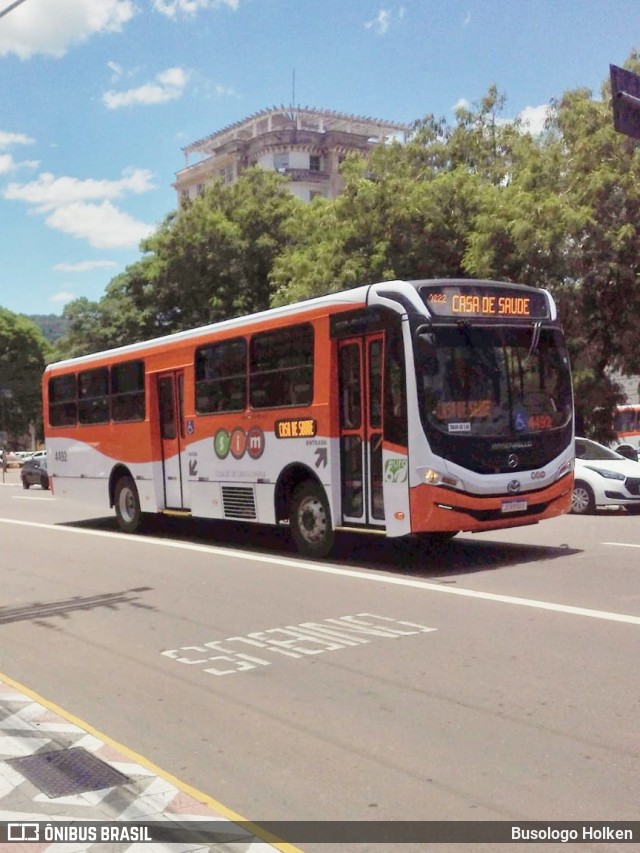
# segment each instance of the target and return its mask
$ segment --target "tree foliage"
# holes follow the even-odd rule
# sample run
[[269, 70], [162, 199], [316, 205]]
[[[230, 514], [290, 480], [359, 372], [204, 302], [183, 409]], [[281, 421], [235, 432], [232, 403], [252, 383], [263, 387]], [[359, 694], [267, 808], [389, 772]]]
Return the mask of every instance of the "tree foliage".
[[92, 352], [213, 322], [268, 308], [273, 289], [270, 276], [275, 257], [283, 250], [287, 240], [286, 226], [302, 208], [302, 203], [290, 194], [282, 176], [252, 167], [233, 185], [214, 184], [200, 197], [168, 215], [153, 235], [141, 243], [143, 257], [110, 282], [103, 298], [96, 303], [83, 298], [67, 304], [64, 314], [71, 327], [56, 349], [57, 357]]
[[[71, 330], [58, 344], [58, 354], [78, 354], [223, 319], [373, 281], [397, 278], [480, 277], [516, 281], [548, 288], [556, 298], [571, 350], [580, 429], [594, 437], [608, 440], [611, 408], [621, 397], [611, 372], [640, 373], [637, 323], [640, 306], [638, 256], [640, 212], [640, 155], [637, 143], [614, 132], [607, 83], [598, 98], [586, 89], [570, 90], [551, 103], [545, 132], [534, 136], [521, 122], [502, 119], [506, 99], [492, 86], [478, 104], [458, 109], [453, 124], [429, 114], [414, 124], [409, 141], [377, 147], [366, 161], [352, 155], [343, 164], [344, 192], [333, 201], [318, 198], [306, 206], [290, 194], [282, 177], [253, 167], [232, 185], [215, 184], [200, 198], [168, 216], [153, 236], [142, 242], [142, 259], [112, 281], [100, 301], [77, 300], [64, 310]], [[634, 51], [626, 66], [640, 72], [640, 59]]]
[[39, 423], [41, 419], [41, 403], [40, 382], [45, 363], [45, 359], [48, 345], [37, 326], [25, 317], [15, 314], [0, 307], [0, 430], [6, 435], [11, 446], [27, 432], [31, 423]]
[[244, 173], [242, 179], [231, 185], [214, 184], [199, 198], [168, 219], [160, 229], [142, 245], [149, 258], [149, 270], [159, 322], [165, 328], [182, 329], [269, 308], [271, 291], [270, 275], [275, 257], [283, 250], [286, 240], [284, 226], [301, 207], [301, 203], [287, 191], [284, 180], [277, 174], [255, 167]]

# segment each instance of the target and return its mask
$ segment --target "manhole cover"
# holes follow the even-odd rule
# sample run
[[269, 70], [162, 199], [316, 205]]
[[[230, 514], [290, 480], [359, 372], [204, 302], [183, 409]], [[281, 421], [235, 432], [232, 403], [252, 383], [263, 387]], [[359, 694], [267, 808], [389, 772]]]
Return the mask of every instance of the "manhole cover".
[[129, 781], [128, 777], [113, 768], [84, 749], [78, 747], [11, 759], [6, 762], [19, 772], [30, 782], [52, 799], [117, 786]]

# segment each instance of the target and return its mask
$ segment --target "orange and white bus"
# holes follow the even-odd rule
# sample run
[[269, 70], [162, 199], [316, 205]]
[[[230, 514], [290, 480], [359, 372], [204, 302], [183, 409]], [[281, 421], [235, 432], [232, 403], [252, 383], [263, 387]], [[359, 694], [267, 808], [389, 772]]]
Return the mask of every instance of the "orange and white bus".
[[534, 523], [567, 511], [571, 502], [573, 461], [573, 405], [569, 362], [553, 299], [546, 291], [522, 285], [470, 280], [423, 280], [382, 282], [50, 365], [43, 376], [44, 418], [49, 475], [55, 495], [114, 509], [121, 530], [134, 532], [146, 513], [181, 513], [202, 518], [289, 525], [298, 550], [309, 556], [327, 555], [340, 528], [395, 537], [428, 533], [427, 539], [446, 539], [461, 531], [481, 531]]

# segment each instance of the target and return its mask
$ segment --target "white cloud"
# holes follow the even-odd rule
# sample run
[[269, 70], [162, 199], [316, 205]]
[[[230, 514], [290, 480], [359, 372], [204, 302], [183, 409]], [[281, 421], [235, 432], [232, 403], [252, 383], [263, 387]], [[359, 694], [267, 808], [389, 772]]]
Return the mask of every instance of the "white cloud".
[[141, 239], [151, 233], [152, 227], [131, 217], [111, 203], [129, 193], [141, 194], [153, 188], [151, 172], [143, 169], [124, 171], [120, 180], [82, 180], [66, 176], [57, 178], [49, 173], [43, 173], [35, 180], [24, 184], [10, 183], [3, 192], [4, 199], [27, 202], [37, 214], [46, 215], [46, 222], [51, 228], [87, 241], [95, 248], [135, 248]]
[[172, 19], [176, 18], [178, 14], [195, 15], [199, 10], [213, 9], [225, 7], [235, 11], [239, 8], [240, 0], [153, 0], [153, 6], [156, 11]]
[[381, 9], [373, 20], [365, 22], [365, 29], [374, 29], [380, 35], [384, 35], [389, 30], [391, 14], [388, 9]]
[[238, 91], [233, 87], [219, 82], [215, 82], [210, 79], [196, 70], [190, 74], [189, 81], [193, 96], [197, 99], [208, 99], [231, 98], [237, 99], [241, 97]]
[[29, 137], [25, 134], [0, 131], [0, 149], [5, 149], [13, 145], [26, 144], [33, 144], [34, 140], [33, 138]]
[[0, 31], [0, 56], [14, 54], [24, 60], [38, 53], [61, 58], [73, 44], [82, 43], [99, 32], [117, 32], [136, 14], [133, 0], [64, 0], [63, 6], [48, 0], [28, 0], [2, 19]]
[[74, 299], [75, 299], [75, 295], [73, 293], [66, 291], [62, 291], [55, 294], [50, 297], [50, 301], [56, 303], [65, 303]]
[[57, 272], [74, 273], [81, 273], [91, 271], [95, 269], [112, 268], [119, 265], [114, 261], [104, 260], [95, 260], [93, 261], [84, 261], [73, 263], [62, 262], [54, 265], [53, 270]]
[[[11, 154], [5, 153], [0, 153], [0, 170], [0, 174], [7, 174], [23, 167], [32, 168], [36, 168], [40, 165], [38, 161], [16, 161]], [[26, 145], [33, 144], [34, 140], [26, 134], [0, 131], [0, 152], [2, 152], [14, 145]]]
[[55, 209], [46, 219], [47, 224], [54, 229], [77, 238], [86, 240], [96, 249], [120, 249], [136, 247], [143, 238], [150, 235], [154, 228], [135, 219], [117, 208], [110, 201], [106, 200], [99, 204], [90, 204], [82, 202], [74, 202]]
[[107, 63], [107, 67], [111, 70], [112, 74], [111, 81], [115, 82], [121, 77], [124, 72], [122, 66], [115, 62], [111, 61]]
[[14, 161], [12, 156], [8, 154], [0, 154], [0, 174], [5, 174], [13, 170], [15, 167]]
[[522, 121], [525, 128], [533, 135], [538, 135], [544, 131], [544, 125], [549, 113], [549, 105], [540, 105], [533, 107], [526, 107], [518, 116]]
[[401, 20], [405, 17], [406, 9], [403, 5], [394, 10], [383, 8], [379, 10], [376, 16], [371, 20], [364, 23], [365, 29], [373, 30], [379, 35], [385, 35], [395, 21]]
[[460, 109], [465, 110], [469, 110], [471, 106], [471, 102], [463, 97], [456, 102], [453, 107], [454, 112]]
[[140, 194], [153, 189], [152, 174], [149, 170], [141, 169], [124, 171], [121, 180], [102, 180], [90, 179], [82, 180], [71, 177], [56, 177], [49, 173], [43, 173], [35, 180], [25, 184], [11, 183], [2, 193], [7, 200], [20, 200], [35, 206], [38, 212], [43, 213], [72, 203], [106, 199], [117, 199], [130, 192]]
[[16, 171], [21, 168], [29, 168], [34, 169], [38, 168], [40, 164], [39, 161], [17, 161], [9, 154], [0, 154], [0, 174], [5, 174]]
[[103, 102], [110, 110], [135, 105], [150, 105], [162, 103], [179, 98], [182, 94], [189, 78], [189, 73], [182, 68], [174, 67], [160, 73], [155, 77], [153, 82], [145, 84], [139, 87], [120, 92], [109, 90], [102, 97]]
[[221, 84], [216, 84], [214, 88], [215, 95], [223, 97], [239, 97], [238, 92], [232, 87], [227, 87]]

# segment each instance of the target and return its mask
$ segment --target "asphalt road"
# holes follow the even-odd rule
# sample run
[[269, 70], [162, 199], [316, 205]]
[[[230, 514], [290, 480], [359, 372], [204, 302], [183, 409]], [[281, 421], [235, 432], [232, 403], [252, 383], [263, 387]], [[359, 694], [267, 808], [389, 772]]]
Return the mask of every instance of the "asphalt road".
[[565, 516], [536, 526], [479, 535], [461, 535], [437, 553], [425, 554], [384, 540], [343, 536], [331, 561], [300, 560], [283, 531], [158, 519], [140, 536], [117, 534], [113, 517], [98, 517], [84, 506], [63, 503], [36, 487], [24, 492], [11, 472], [0, 489], [0, 670], [250, 820], [638, 820], [640, 601], [640, 518], [609, 511], [590, 517]]

